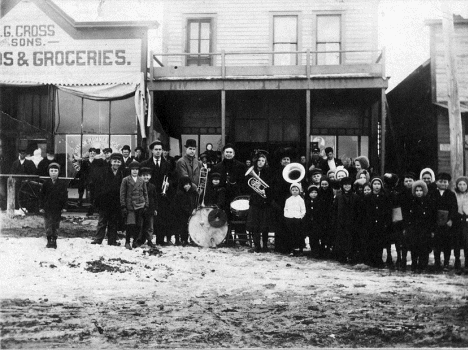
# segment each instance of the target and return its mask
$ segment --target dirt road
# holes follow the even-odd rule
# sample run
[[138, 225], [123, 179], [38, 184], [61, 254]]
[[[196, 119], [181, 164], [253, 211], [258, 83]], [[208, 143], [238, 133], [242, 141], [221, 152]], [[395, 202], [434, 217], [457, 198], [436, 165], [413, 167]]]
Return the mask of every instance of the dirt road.
[[45, 238], [34, 237], [42, 234], [39, 229], [5, 230], [0, 238], [0, 261], [2, 268], [1, 302], [2, 306], [1, 333], [3, 348], [48, 348], [52, 347], [101, 348], [158, 347], [162, 348], [249, 347], [375, 347], [415, 346], [468, 347], [468, 277], [451, 271], [440, 274], [417, 274], [371, 269], [363, 265], [352, 266], [300, 257], [281, 256], [273, 253], [251, 254], [244, 248], [203, 249], [195, 247], [162, 247], [161, 254], [149, 255], [147, 249], [141, 248], [130, 251], [117, 247], [90, 245], [90, 239], [76, 236], [90, 236], [90, 231], [69, 231], [69, 238], [59, 238], [57, 250], [45, 249]]

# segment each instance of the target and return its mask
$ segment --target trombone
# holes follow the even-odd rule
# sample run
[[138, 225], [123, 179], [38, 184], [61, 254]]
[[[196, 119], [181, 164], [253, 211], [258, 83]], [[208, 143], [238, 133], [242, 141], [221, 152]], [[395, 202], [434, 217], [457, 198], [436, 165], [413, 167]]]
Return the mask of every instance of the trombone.
[[166, 175], [164, 175], [162, 185], [162, 191], [161, 195], [164, 196], [166, 196], [166, 193], [168, 185], [168, 176]]
[[265, 181], [264, 181], [256, 174], [254, 170], [254, 166], [251, 166], [244, 175], [246, 176], [250, 175], [251, 177], [248, 181], [248, 185], [261, 196], [266, 199], [265, 189], [270, 187], [269, 186]]

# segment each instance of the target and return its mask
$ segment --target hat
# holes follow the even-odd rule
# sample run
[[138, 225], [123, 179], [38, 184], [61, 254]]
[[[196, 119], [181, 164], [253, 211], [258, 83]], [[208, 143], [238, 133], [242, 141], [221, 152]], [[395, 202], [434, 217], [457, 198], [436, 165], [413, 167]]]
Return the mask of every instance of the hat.
[[455, 189], [458, 193], [458, 186], [459, 182], [465, 182], [468, 186], [468, 177], [464, 176], [460, 176], [460, 177], [456, 179], [456, 181], [455, 185], [456, 187]]
[[199, 157], [200, 157], [200, 159], [204, 158], [208, 158], [208, 156], [206, 152], [202, 152], [204, 153], [201, 153]]
[[297, 182], [293, 182], [292, 184], [291, 182], [290, 189], [291, 191], [292, 189], [292, 188], [296, 187], [298, 188], [300, 192], [302, 192], [302, 188], [301, 184]]
[[234, 150], [235, 151], [234, 145], [230, 143], [226, 144], [222, 149], [222, 153], [223, 152], [228, 148], [230, 148]]
[[334, 152], [333, 148], [331, 147], [326, 147], [325, 150], [325, 154], [328, 154], [330, 152]]
[[134, 160], [129, 164], [128, 168], [129, 167], [131, 169], [139, 169], [140, 167], [140, 163], [138, 161]]
[[216, 172], [210, 174], [212, 180], [213, 179], [220, 179], [221, 177], [220, 173]]
[[319, 191], [319, 187], [315, 185], [309, 185], [307, 189], [307, 194], [311, 193], [313, 191], [319, 192], [317, 191]]
[[310, 176], [314, 176], [314, 175], [318, 174], [322, 175], [323, 173], [322, 174], [322, 169], [318, 168], [314, 168], [311, 172], [310, 170]]
[[359, 157], [355, 158], [355, 163], [357, 160], [360, 164], [362, 169], [368, 169], [370, 164], [369, 161], [369, 159], [365, 156], [357, 156]]
[[384, 176], [384, 181], [387, 186], [394, 187], [398, 183], [399, 179], [399, 178], [396, 174], [392, 173], [385, 173]]
[[121, 150], [122, 151], [126, 150], [131, 151], [131, 149], [129, 145], [124, 145]]
[[26, 153], [26, 149], [22, 148], [21, 148], [17, 151], [20, 153]]
[[437, 174], [436, 181], [439, 180], [446, 180], [450, 182], [451, 180], [452, 179], [450, 174], [445, 172], [442, 172]]
[[321, 151], [319, 147], [314, 147], [312, 150], [313, 153], [320, 153]]
[[353, 181], [351, 177], [347, 176], [347, 177], [342, 178], [338, 181], [340, 181], [340, 186], [347, 185], [345, 184], [352, 185], [353, 185]]
[[111, 160], [115, 160], [114, 159], [118, 160], [123, 161], [123, 157], [122, 154], [118, 153], [112, 153], [110, 157]]
[[227, 221], [227, 216], [225, 212], [223, 210], [219, 209], [214, 209], [209, 212], [208, 217], [208, 221], [211, 226], [217, 228], [221, 227], [225, 225]]
[[92, 147], [88, 149], [89, 154], [90, 153], [93, 152], [97, 153], [97, 152], [96, 148]]
[[428, 168], [423, 168], [425, 169], [421, 170], [420, 175], [420, 179], [422, 180], [424, 174], [428, 173], [431, 177], [431, 182], [435, 182], [435, 175], [432, 169]]
[[330, 178], [330, 174], [333, 173], [334, 174], [337, 172], [334, 170], [330, 169], [327, 173], [327, 177]]
[[140, 171], [142, 175], [145, 174], [150, 174], [152, 173], [152, 169], [148, 167], [142, 167], [140, 170]]
[[142, 152], [144, 152], [144, 150], [141, 146], [137, 146], [135, 149], [135, 151], [140, 150]]
[[349, 173], [344, 167], [340, 166], [338, 167], [337, 168], [335, 172], [335, 177], [338, 178], [338, 174], [340, 173], [344, 173], [346, 178], [347, 177], [349, 176]]
[[112, 148], [104, 148], [103, 151], [103, 153], [112, 153], [113, 152]]
[[161, 145], [162, 147], [162, 142], [158, 140], [153, 141], [149, 146], [149, 149], [152, 150], [153, 150], [154, 146], [157, 145]]
[[183, 177], [179, 178], [179, 186], [183, 187], [184, 186], [187, 184], [191, 184], [192, 183], [189, 177], [187, 176], [181, 176]]
[[55, 154], [55, 152], [53, 148], [47, 148], [47, 149], [46, 153], [49, 154]]
[[48, 170], [51, 169], [51, 168], [60, 170], [60, 165], [57, 163], [55, 162], [53, 162], [48, 165]]
[[382, 179], [379, 177], [375, 177], [373, 178], [372, 178], [370, 182], [371, 186], [372, 186], [373, 183], [377, 181], [378, 182], [381, 184], [383, 190], [383, 184], [384, 186]]
[[197, 146], [196, 140], [192, 139], [187, 139], [186, 142], [185, 147], [187, 148], [191, 147], [196, 148]]
[[426, 183], [422, 180], [418, 180], [414, 182], [413, 181], [412, 188], [412, 193], [414, 197], [415, 195], [415, 191], [417, 187], [421, 187], [423, 191], [424, 196], [426, 196], [428, 192], [428, 189]]

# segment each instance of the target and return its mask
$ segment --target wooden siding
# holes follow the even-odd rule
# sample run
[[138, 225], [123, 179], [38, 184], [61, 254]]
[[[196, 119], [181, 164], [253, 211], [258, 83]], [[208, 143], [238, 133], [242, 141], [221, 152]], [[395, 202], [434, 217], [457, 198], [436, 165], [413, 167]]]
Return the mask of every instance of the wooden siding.
[[440, 145], [443, 144], [445, 145], [450, 144], [450, 140], [449, 121], [447, 111], [445, 108], [437, 107], [437, 119], [438, 149], [438, 163], [437, 172], [446, 172], [451, 173], [450, 156], [450, 150], [445, 151], [444, 149], [442, 152]]
[[[173, 0], [164, 2], [163, 46], [164, 53], [181, 53], [185, 51], [186, 19], [194, 17], [212, 17], [214, 21], [214, 48], [215, 52], [228, 51], [272, 51], [271, 42], [271, 17], [273, 13], [280, 12], [297, 13], [300, 19], [299, 28], [300, 45], [299, 50], [315, 50], [316, 15], [322, 13], [336, 13], [342, 15], [343, 36], [342, 50], [377, 50], [377, 44], [378, 0], [348, 0], [344, 2], [333, 2], [326, 0], [309, 1], [305, 0], [299, 0], [292, 3], [281, 0], [269, 0], [253, 2], [248, 0]], [[271, 64], [271, 55], [235, 55], [226, 57], [226, 65], [235, 66], [255, 66]], [[374, 63], [377, 57], [377, 53], [350, 53], [343, 54], [343, 64], [363, 64]], [[167, 66], [185, 66], [185, 58], [172, 56], [163, 58], [163, 63]], [[305, 54], [300, 56], [300, 63], [305, 64]], [[220, 65], [220, 56], [215, 59], [215, 65]]]
[[[459, 94], [461, 102], [468, 102], [468, 23], [462, 24], [455, 23], [455, 29], [453, 45], [453, 49], [456, 54], [457, 73]], [[447, 101], [447, 81], [445, 65], [445, 58], [442, 25], [433, 25], [431, 38], [434, 41], [431, 43], [433, 56], [431, 61], [435, 63], [434, 71], [435, 79], [435, 96], [433, 96], [434, 100], [437, 102]]]

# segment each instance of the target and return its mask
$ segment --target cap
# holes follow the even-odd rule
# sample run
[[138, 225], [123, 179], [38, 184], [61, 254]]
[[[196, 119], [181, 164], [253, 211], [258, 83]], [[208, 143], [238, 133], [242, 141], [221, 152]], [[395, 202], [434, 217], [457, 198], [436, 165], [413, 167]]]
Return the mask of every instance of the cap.
[[123, 161], [123, 157], [122, 154], [118, 153], [112, 153], [112, 155], [110, 157], [111, 160], [115, 160], [114, 159], [118, 160]]
[[197, 146], [196, 140], [192, 139], [187, 139], [186, 142], [185, 147], [187, 148], [192, 147], [196, 148]]
[[140, 171], [142, 175], [145, 174], [149, 173], [150, 174], [152, 173], [152, 169], [148, 167], [142, 167], [140, 170]]
[[210, 174], [212, 180], [213, 179], [220, 179], [221, 177], [220, 173], [216, 172]]
[[103, 153], [112, 153], [113, 152], [112, 148], [104, 148], [103, 151]]
[[48, 165], [48, 170], [51, 169], [51, 168], [60, 170], [60, 165], [57, 163], [55, 162], [53, 162]]
[[139, 169], [140, 167], [140, 163], [138, 161], [134, 160], [129, 164], [129, 168], [132, 169]]

